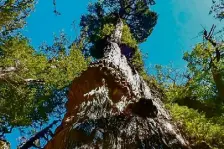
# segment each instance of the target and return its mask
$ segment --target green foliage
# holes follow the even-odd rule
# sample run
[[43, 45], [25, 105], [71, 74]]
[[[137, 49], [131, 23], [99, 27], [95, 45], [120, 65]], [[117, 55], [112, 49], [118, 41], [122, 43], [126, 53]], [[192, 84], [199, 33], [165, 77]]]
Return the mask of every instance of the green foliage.
[[131, 60], [131, 61], [132, 64], [135, 68], [140, 74], [144, 72], [144, 63], [142, 58], [142, 54], [139, 49], [137, 49], [134, 54], [134, 55]]
[[[105, 47], [107, 43], [106, 38], [111, 36], [115, 28], [116, 27], [112, 24], [110, 23], [105, 25], [97, 31], [99, 32], [95, 34], [93, 40], [95, 44], [91, 47], [90, 52], [93, 57], [97, 58], [101, 58], [103, 55], [103, 50]], [[133, 37], [127, 24], [125, 24], [123, 28], [121, 42], [120, 44], [124, 44], [131, 48], [133, 48], [134, 51], [136, 51], [134, 56], [133, 61], [137, 67], [137, 63], [140, 61], [141, 61], [139, 65], [143, 66], [142, 57], [140, 51], [136, 48], [138, 48], [136, 40]]]
[[126, 22], [123, 28], [121, 40], [121, 44], [127, 45], [129, 47], [133, 49], [134, 54], [130, 60], [131, 63], [139, 73], [143, 75], [144, 71], [145, 72], [144, 68], [144, 64], [141, 51], [138, 49], [138, 45], [137, 42], [133, 36], [128, 25], [127, 26]]
[[[194, 49], [190, 53], [188, 52], [185, 53], [183, 59], [187, 61], [188, 63], [187, 67], [188, 67], [189, 72], [192, 76], [191, 78], [191, 82], [188, 83], [189, 88], [191, 88], [193, 94], [202, 100], [215, 99], [220, 95], [219, 90], [223, 90], [220, 92], [223, 92], [224, 86], [224, 79], [223, 77], [217, 78], [217, 76], [224, 76], [224, 60], [222, 56], [218, 62], [217, 60], [216, 53], [216, 49], [212, 47], [212, 45], [208, 43], [204, 44], [200, 44], [196, 45]], [[224, 48], [220, 46], [219, 51], [222, 52]]]
[[[160, 84], [166, 89], [166, 93], [168, 102], [184, 102], [189, 105], [191, 105], [187, 103], [187, 99], [190, 104], [191, 101], [200, 102], [204, 104], [212, 104], [209, 109], [215, 105], [215, 101], [218, 105], [224, 105], [216, 100], [219, 95], [218, 88], [218, 84], [224, 83], [224, 81], [222, 77], [215, 79], [217, 73], [220, 76], [224, 76], [223, 69], [224, 65], [223, 57], [221, 57], [219, 61], [217, 61], [216, 54], [216, 50], [211, 44], [207, 43], [197, 44], [191, 52], [185, 52], [183, 59], [187, 61], [187, 70], [177, 71], [171, 67], [169, 68], [160, 66], [156, 66], [157, 74], [157, 79]], [[219, 50], [221, 52], [223, 51], [223, 47], [220, 47]], [[208, 108], [207, 110], [203, 112], [209, 112]], [[221, 85], [221, 89], [224, 89], [222, 87]], [[213, 99], [213, 103], [211, 102]]]
[[121, 44], [122, 43], [136, 50], [137, 50], [138, 46], [137, 47], [137, 42], [133, 36], [128, 25], [126, 23], [123, 28], [121, 40]]
[[[157, 73], [157, 79], [160, 85], [164, 89], [166, 100], [167, 107], [170, 111], [172, 116], [176, 122], [178, 122], [180, 127], [184, 133], [186, 133], [192, 143], [199, 143], [204, 141], [209, 144], [212, 148], [216, 149], [220, 148], [224, 148], [224, 132], [223, 130], [224, 126], [224, 122], [223, 113], [224, 107], [222, 102], [217, 102], [218, 87], [215, 81], [214, 74], [223, 74], [223, 57], [221, 57], [219, 61], [217, 59], [216, 50], [212, 45], [208, 43], [202, 44], [197, 44], [191, 52], [186, 52], [183, 59], [187, 61], [187, 70], [177, 71], [173, 68], [161, 67], [163, 66], [156, 65]], [[218, 47], [219, 52], [223, 50], [222, 47]], [[220, 79], [219, 82], [223, 82]]]
[[113, 32], [115, 28], [115, 26], [113, 24], [109, 23], [105, 24], [104, 24], [102, 28], [97, 29], [96, 33], [91, 37], [91, 41], [95, 44], [91, 46], [90, 51], [90, 55], [94, 57], [95, 58], [102, 58], [103, 56], [103, 49], [106, 47], [107, 43], [107, 39]]
[[111, 35], [115, 29], [115, 26], [113, 24], [109, 23], [110, 24], [105, 24], [102, 29], [101, 31], [100, 29], [99, 38], [102, 39], [106, 37]]
[[[151, 34], [152, 30], [156, 23], [157, 17], [156, 13], [153, 12], [149, 10], [149, 6], [152, 2], [153, 1], [137, 0], [106, 0], [104, 1], [99, 1], [93, 4], [90, 4], [88, 9], [89, 13], [85, 15], [82, 16], [80, 24], [81, 27], [83, 32], [85, 32], [88, 38], [88, 42], [91, 46], [89, 47], [92, 47], [92, 45], [100, 45], [104, 41], [99, 41], [98, 39], [99, 31], [100, 33], [103, 28], [109, 29], [107, 28], [110, 27], [115, 26], [119, 18], [121, 19], [127, 24], [128, 28], [125, 28], [125, 31], [129, 32], [129, 29], [132, 34], [132, 35], [137, 42], [138, 43], [145, 41], [147, 37]], [[129, 40], [131, 36], [130, 36], [126, 38], [125, 37], [125, 42], [127, 42], [133, 46], [134, 46], [134, 43], [130, 43], [133, 42]], [[107, 24], [110, 26], [105, 26], [105, 24]], [[92, 55], [91, 51], [89, 55]], [[86, 50], [88, 51], [88, 47]], [[109, 34], [110, 32], [106, 33]], [[96, 57], [96, 55], [93, 56]]]
[[155, 4], [153, 0], [104, 0], [101, 4], [103, 9], [105, 9], [105, 10], [109, 8], [110, 12], [105, 11], [103, 16], [109, 15], [113, 16], [118, 19], [119, 18], [123, 19], [127, 23], [129, 27], [131, 32], [138, 43], [141, 42], [145, 41], [146, 38], [150, 35], [152, 30], [155, 25], [157, 20], [157, 16], [155, 12], [150, 11], [149, 6]]
[[[25, 37], [18, 35], [16, 31], [25, 25], [25, 19], [33, 9], [34, 4], [34, 0], [4, 0], [0, 2], [0, 94], [0, 137], [4, 136], [4, 133], [10, 133], [10, 130], [17, 127], [26, 127], [38, 123], [46, 122], [51, 114], [60, 106], [64, 103], [64, 98], [66, 98], [66, 90], [74, 78], [80, 75], [81, 72], [86, 69], [90, 61], [89, 59], [85, 59], [81, 51], [84, 47], [86, 41], [99, 49], [97, 46], [103, 46], [99, 43], [115, 30], [114, 26], [117, 22], [118, 16], [116, 8], [109, 12], [107, 8], [114, 7], [118, 3], [121, 11], [124, 7], [125, 12], [121, 17], [126, 24], [123, 29], [122, 43], [136, 50], [134, 57], [132, 60], [134, 66], [143, 72], [143, 64], [141, 52], [137, 48], [137, 44], [144, 41], [151, 33], [152, 29], [156, 25], [157, 15], [150, 11], [148, 5], [151, 1], [145, 1], [141, 0], [133, 1], [128, 0], [122, 1], [113, 1], [116, 3], [112, 3], [112, 7], [105, 2], [101, 3], [96, 3], [88, 8], [90, 13], [83, 17], [81, 23], [83, 34], [87, 33], [86, 38], [74, 44], [68, 48], [65, 36], [56, 37], [53, 46], [43, 45], [39, 53], [33, 48]], [[125, 1], [125, 6], [119, 5]]]
[[25, 23], [25, 19], [33, 9], [34, 5], [34, 0], [1, 0], [0, 5], [0, 41], [1, 43], [3, 39], [15, 30], [23, 27]]
[[[75, 48], [79, 46], [72, 46], [67, 55], [66, 53], [60, 52], [49, 59], [47, 55], [42, 53], [38, 54], [30, 45], [29, 41], [25, 38], [20, 36], [12, 37], [5, 41], [4, 44], [0, 45], [0, 49], [2, 49], [2, 54], [0, 58], [0, 131], [2, 133], [7, 133], [11, 128], [15, 127], [28, 126], [35, 122], [45, 121], [48, 120], [48, 115], [52, 113], [56, 107], [61, 105], [64, 101], [65, 93], [63, 89], [69, 86], [72, 80], [80, 74], [84, 70], [87, 68], [88, 62], [83, 56], [80, 49]], [[2, 71], [9, 68], [14, 68], [14, 70]], [[58, 46], [60, 44], [56, 43], [54, 44]], [[61, 96], [61, 98], [57, 97], [54, 96]], [[58, 92], [61, 94], [56, 94]]]
[[186, 106], [189, 108], [191, 108], [205, 113], [207, 117], [212, 117], [217, 115], [221, 115], [223, 112], [223, 104], [220, 103], [216, 101], [216, 94], [212, 94], [212, 92], [217, 90], [216, 89], [214, 85], [213, 88], [208, 89], [209, 87], [210, 86], [203, 85], [199, 85], [200, 81], [203, 83], [206, 83], [206, 78], [200, 77], [200, 79], [196, 79], [193, 77], [195, 77], [191, 71], [181, 71], [177, 69], [175, 69], [171, 67], [166, 67], [158, 66], [157, 64], [156, 69], [157, 67], [157, 72], [156, 79], [158, 82], [159, 86], [163, 89], [165, 93], [165, 97], [166, 97], [164, 101], [167, 103], [177, 103], [180, 105]]
[[[204, 114], [202, 113], [197, 112], [196, 110], [190, 109], [184, 106], [179, 106], [176, 104], [168, 104], [167, 107], [170, 111], [175, 121], [177, 121], [179, 124], [183, 129], [183, 130], [191, 140], [193, 142], [199, 143], [200, 142], [204, 141], [214, 148], [218, 149], [219, 148], [224, 148], [224, 125], [218, 124], [220, 123], [215, 123], [210, 119], [206, 118]], [[219, 117], [220, 120], [224, 121], [224, 117]]]
[[145, 72], [144, 71], [144, 64], [142, 59], [142, 55], [138, 47], [138, 43], [143, 41], [150, 35], [152, 30], [156, 23], [157, 17], [156, 13], [149, 10], [149, 4], [153, 4], [154, 1], [150, 0], [145, 1], [141, 0], [133, 1], [135, 0], [107, 0], [103, 1], [99, 1], [93, 4], [89, 4], [89, 13], [82, 16], [80, 25], [81, 25], [83, 32], [85, 32], [87, 36], [90, 49], [89, 50], [90, 55], [96, 58], [101, 58], [103, 55], [103, 50], [107, 43], [106, 38], [111, 35], [115, 28], [115, 26], [119, 18], [123, 21], [124, 25], [122, 35], [121, 43], [133, 49], [132, 57], [130, 61], [135, 68], [141, 73]]

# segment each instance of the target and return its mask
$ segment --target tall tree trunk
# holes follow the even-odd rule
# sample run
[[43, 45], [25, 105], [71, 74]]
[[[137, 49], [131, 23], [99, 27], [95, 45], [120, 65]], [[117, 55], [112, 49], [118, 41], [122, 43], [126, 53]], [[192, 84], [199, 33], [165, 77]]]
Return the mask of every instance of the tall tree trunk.
[[111, 42], [120, 43], [121, 41], [122, 34], [123, 28], [124, 25], [122, 20], [120, 19], [119, 18], [115, 27], [114, 33], [111, 35]]
[[57, 129], [53, 138], [45, 147], [45, 149], [59, 149], [82, 148], [87, 148], [91, 149], [98, 148], [113, 149], [128, 148], [132, 149], [141, 148], [153, 148], [184, 149], [190, 148], [188, 143], [174, 124], [169, 114], [166, 110], [161, 100], [157, 98], [146, 84], [141, 76], [129, 66], [126, 56], [122, 55], [118, 44], [121, 38], [123, 25], [122, 21], [119, 21], [117, 25], [114, 33], [111, 37], [108, 44], [105, 48], [105, 52], [103, 58], [91, 64], [86, 71], [82, 73], [80, 77], [76, 78], [71, 85], [68, 96], [68, 101], [66, 105], [67, 112], [61, 124]]

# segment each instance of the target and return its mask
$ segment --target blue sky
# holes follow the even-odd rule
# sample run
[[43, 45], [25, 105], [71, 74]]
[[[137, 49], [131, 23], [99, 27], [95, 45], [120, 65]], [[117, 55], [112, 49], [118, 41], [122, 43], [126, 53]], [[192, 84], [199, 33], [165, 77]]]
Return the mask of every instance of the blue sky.
[[146, 65], [151, 64], [149, 63], [156, 64], [168, 65], [171, 61], [176, 67], [181, 67], [185, 66], [185, 62], [182, 59], [183, 52], [191, 50], [194, 45], [202, 40], [202, 36], [196, 38], [199, 32], [203, 30], [202, 26], [209, 30], [213, 23], [217, 24], [219, 28], [222, 24], [216, 20], [210, 15], [208, 15], [211, 6], [212, 0], [157, 0], [157, 4], [153, 8], [159, 15], [158, 22], [152, 34], [145, 43], [141, 46], [143, 51], [149, 52], [149, 57], [146, 62]]
[[[146, 67], [152, 64], [158, 64], [167, 65], [172, 62], [176, 67], [184, 68], [186, 64], [182, 59], [183, 51], [191, 50], [194, 45], [199, 42], [202, 41], [202, 37], [195, 38], [198, 34], [203, 29], [202, 26], [206, 27], [208, 30], [214, 22], [219, 27], [224, 26], [219, 21], [214, 20], [212, 16], [208, 14], [211, 4], [211, 0], [157, 0], [157, 4], [151, 8], [159, 14], [158, 22], [152, 34], [145, 43], [141, 44], [140, 48], [144, 53], [148, 53], [149, 57], [145, 60]], [[53, 13], [53, 9], [52, 0], [39, 0], [34, 12], [30, 16], [27, 20], [27, 25], [22, 31], [24, 35], [28, 37], [31, 41], [32, 45], [36, 48], [43, 42], [52, 43], [54, 34], [59, 34], [60, 31], [63, 31], [67, 34], [73, 39], [78, 34], [78, 30], [77, 26], [80, 20], [80, 16], [86, 12], [89, 0], [57, 0], [57, 7], [58, 11], [63, 15], [57, 16]], [[19, 135], [18, 131], [14, 131], [14, 133], [8, 137], [12, 145], [12, 148], [16, 148], [16, 139]], [[75, 21], [76, 26], [75, 30], [72, 26], [72, 21]]]
[[[218, 24], [218, 26], [224, 25], [215, 20], [211, 15], [208, 15], [212, 1], [213, 0], [157, 0], [157, 4], [151, 8], [159, 14], [158, 22], [152, 34], [145, 43], [141, 44], [140, 48], [144, 53], [148, 53], [149, 55], [148, 59], [145, 61], [146, 67], [150, 64], [159, 64], [166, 65], [172, 62], [175, 66], [179, 67], [183, 67], [185, 64], [182, 58], [183, 52], [190, 49], [198, 42], [202, 40], [202, 37], [195, 38], [202, 29], [202, 25], [208, 29], [212, 26], [213, 23]], [[24, 35], [30, 38], [33, 46], [37, 47], [43, 42], [52, 43], [53, 34], [59, 34], [60, 31], [63, 31], [67, 34], [73, 39], [78, 33], [78, 25], [80, 20], [80, 16], [86, 12], [88, 3], [91, 0], [66, 0], [66, 2], [62, 0], [57, 0], [57, 9], [61, 12], [62, 16], [57, 16], [53, 13], [53, 9], [52, 0], [45, 1], [43, 0], [39, 0], [35, 10], [28, 19], [27, 27], [23, 31]], [[76, 29], [72, 28], [72, 22], [75, 21]]]

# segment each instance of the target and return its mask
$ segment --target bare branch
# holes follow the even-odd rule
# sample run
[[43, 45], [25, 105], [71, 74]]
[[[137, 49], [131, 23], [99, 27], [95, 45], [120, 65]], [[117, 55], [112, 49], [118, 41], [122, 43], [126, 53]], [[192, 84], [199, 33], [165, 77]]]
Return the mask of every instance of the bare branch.
[[[224, 43], [219, 43], [213, 39], [213, 34], [216, 27], [213, 23], [211, 30], [210, 28], [209, 34], [205, 28], [204, 30], [203, 37], [210, 43], [212, 44], [215, 49], [216, 56], [215, 57], [217, 61], [218, 62], [219, 62], [221, 57], [221, 53], [219, 49], [223, 44]], [[211, 59], [211, 60], [213, 64], [212, 56]]]
[[58, 123], [59, 121], [60, 120], [56, 120], [54, 121], [48, 126], [42, 130], [32, 137], [20, 147], [18, 148], [21, 149], [27, 149], [34, 146], [35, 139], [36, 140], [43, 138], [44, 138], [45, 134], [47, 134], [49, 131], [53, 126], [54, 125]]
[[[18, 71], [17, 67], [5, 67], [7, 68], [0, 67], [0, 80], [8, 80], [9, 77], [11, 73], [13, 73], [17, 75], [19, 75], [14, 72]], [[39, 80], [31, 78], [26, 78], [26, 79], [19, 76], [23, 82], [28, 84], [30, 83], [34, 83], [43, 84], [46, 82], [43, 80]]]

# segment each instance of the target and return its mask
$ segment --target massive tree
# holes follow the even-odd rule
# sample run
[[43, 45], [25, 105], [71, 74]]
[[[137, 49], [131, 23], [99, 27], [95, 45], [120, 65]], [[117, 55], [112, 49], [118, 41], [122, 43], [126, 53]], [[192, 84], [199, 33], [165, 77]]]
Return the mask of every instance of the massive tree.
[[[133, 45], [137, 45], [138, 39], [136, 41], [132, 39], [136, 31], [131, 34], [128, 30], [132, 28], [125, 21], [125, 13], [119, 8], [120, 13], [116, 11], [119, 6], [113, 6], [118, 2], [124, 4], [128, 1], [105, 1], [101, 3], [96, 3], [94, 8], [98, 8], [110, 14], [104, 16], [103, 14], [98, 23], [103, 26], [92, 30], [88, 30], [89, 25], [96, 25], [91, 23], [85, 27], [88, 36], [93, 45], [101, 48], [95, 50], [102, 50], [102, 58], [92, 63], [84, 73], [78, 78], [74, 80], [68, 95], [69, 99], [66, 105], [67, 112], [62, 123], [57, 129], [55, 135], [45, 148], [50, 149], [57, 147], [62, 149], [66, 148], [189, 148], [188, 143], [182, 136], [172, 123], [168, 113], [164, 108], [159, 98], [155, 97], [153, 92], [148, 87], [136, 69], [129, 64], [128, 54], [122, 53], [123, 47], [129, 48]], [[140, 1], [136, 0], [132, 2], [137, 6], [140, 4], [147, 4], [148, 1]], [[103, 5], [109, 6], [101, 9]], [[90, 31], [94, 34], [89, 36]], [[131, 0], [128, 5], [132, 5]], [[128, 42], [129, 38], [132, 42]], [[142, 7], [137, 8], [141, 9]]]

